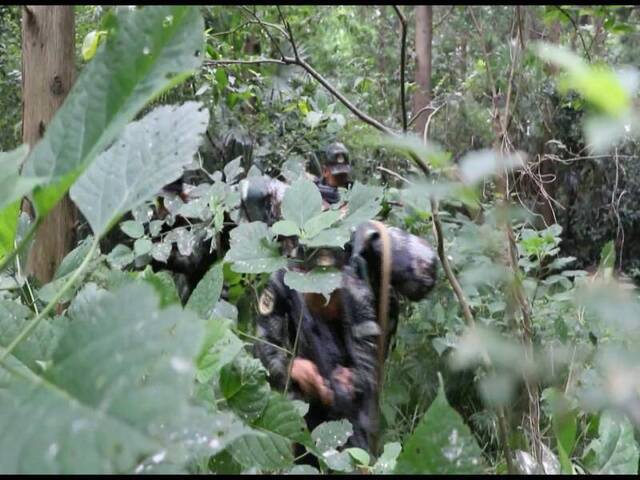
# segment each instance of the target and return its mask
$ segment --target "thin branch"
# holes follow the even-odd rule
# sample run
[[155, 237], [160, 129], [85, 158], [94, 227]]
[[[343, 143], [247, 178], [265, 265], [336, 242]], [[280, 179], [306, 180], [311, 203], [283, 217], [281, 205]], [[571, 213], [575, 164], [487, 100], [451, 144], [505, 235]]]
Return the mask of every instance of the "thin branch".
[[[245, 6], [240, 6], [243, 10], [253, 17], [261, 27], [277, 50], [283, 60], [285, 56], [280, 48], [279, 44], [273, 37], [267, 28], [267, 24], [258, 17], [255, 13]], [[269, 23], [269, 26], [278, 28], [282, 33], [282, 31], [279, 27]]]
[[575, 21], [569, 13], [560, 6], [556, 5], [552, 5], [556, 8], [568, 18], [572, 24], [576, 32], [580, 39], [584, 49], [586, 55], [589, 62], [591, 62], [591, 58], [590, 54], [578, 25], [577, 25]]
[[286, 65], [290, 64], [282, 60], [270, 58], [261, 58], [259, 59], [245, 60], [229, 59], [207, 60], [202, 63], [205, 65], [209, 65], [213, 66], [217, 65], [236, 64], [244, 65], [267, 64], [275, 64]]
[[222, 36], [234, 33], [237, 31], [250, 24], [256, 23], [257, 22], [247, 21], [232, 29], [227, 31], [220, 32], [209, 34], [210, 37], [215, 37]]
[[400, 63], [400, 96], [402, 115], [403, 132], [406, 132], [408, 127], [407, 122], [407, 115], [405, 93], [405, 68], [406, 46], [407, 26], [407, 22], [405, 17], [397, 5], [392, 5], [401, 23], [401, 40]]
[[378, 165], [377, 169], [393, 176], [406, 183], [411, 184], [412, 182], [399, 174], [398, 173], [384, 167]]
[[450, 10], [432, 27], [432, 31], [434, 31], [441, 26], [444, 22], [453, 12], [456, 6], [457, 5], [452, 5]]
[[288, 33], [288, 38], [291, 45], [294, 53], [294, 57], [298, 60], [300, 59], [297, 48], [291, 28], [289, 22], [285, 18], [280, 9], [280, 5], [276, 5], [279, 15]]
[[408, 123], [408, 127], [411, 127], [415, 122], [419, 116], [428, 110], [432, 109], [431, 102], [428, 105], [422, 108], [410, 119]]
[[285, 62], [298, 65], [304, 69], [342, 103], [355, 115], [363, 121], [380, 131], [392, 136], [396, 137], [399, 135], [375, 119], [363, 112], [354, 105], [321, 75], [301, 58], [297, 62], [294, 58], [286, 57], [284, 59]]
[[432, 197], [431, 202], [432, 216], [434, 233], [437, 240], [437, 248], [438, 254], [447, 278], [454, 291], [462, 310], [467, 326], [472, 328], [476, 325], [467, 300], [461, 287], [452, 269], [445, 251], [444, 250], [444, 238], [442, 230], [442, 226], [440, 220], [437, 200]]

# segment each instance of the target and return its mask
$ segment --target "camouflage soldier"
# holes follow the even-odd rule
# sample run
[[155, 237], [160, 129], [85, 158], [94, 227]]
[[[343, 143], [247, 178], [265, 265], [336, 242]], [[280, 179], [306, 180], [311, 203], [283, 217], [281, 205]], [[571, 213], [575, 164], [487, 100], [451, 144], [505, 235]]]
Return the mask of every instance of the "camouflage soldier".
[[325, 152], [325, 160], [321, 170], [321, 178], [313, 180], [323, 196], [323, 201], [329, 204], [337, 203], [340, 199], [338, 187], [345, 188], [351, 184], [351, 166], [349, 160], [349, 152], [343, 144], [338, 142], [334, 142], [328, 146]]
[[[341, 270], [341, 288], [332, 292], [328, 304], [321, 294], [301, 293], [291, 289], [284, 283], [285, 269], [275, 272], [259, 298], [258, 336], [265, 341], [255, 343], [255, 353], [269, 371], [271, 385], [309, 403], [306, 419], [310, 431], [324, 421], [346, 418], [352, 423], [354, 432], [347, 444], [369, 450], [372, 434], [376, 433], [375, 417], [377, 385], [378, 339], [381, 333], [378, 317], [382, 240], [372, 221], [358, 226], [344, 250], [323, 248], [310, 255], [301, 255], [302, 246], [298, 246], [298, 259], [308, 259], [297, 263], [299, 270], [307, 271], [317, 266], [332, 266]], [[432, 248], [423, 240], [396, 228], [388, 228], [392, 259], [389, 290], [389, 320], [386, 333], [385, 356], [397, 325], [399, 294], [413, 301], [423, 299], [435, 283], [436, 256]], [[326, 203], [336, 203], [331, 191], [337, 195], [337, 187], [347, 181], [350, 168], [345, 147], [338, 143], [334, 149], [328, 149], [327, 162], [323, 167], [323, 178], [318, 184]], [[287, 353], [294, 352], [293, 360]], [[344, 161], [336, 160], [341, 155]]]

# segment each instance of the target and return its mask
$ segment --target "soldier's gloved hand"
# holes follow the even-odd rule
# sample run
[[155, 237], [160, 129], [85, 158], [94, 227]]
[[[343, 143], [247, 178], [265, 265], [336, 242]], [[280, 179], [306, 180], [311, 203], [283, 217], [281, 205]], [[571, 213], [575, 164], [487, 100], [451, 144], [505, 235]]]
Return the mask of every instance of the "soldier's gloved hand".
[[349, 368], [339, 366], [332, 372], [332, 379], [339, 384], [343, 392], [351, 398], [354, 392], [352, 372]]
[[309, 360], [300, 358], [295, 358], [292, 365], [291, 373], [291, 377], [299, 386], [305, 394], [317, 396], [324, 404], [330, 406], [333, 402], [333, 392], [326, 384], [325, 380], [320, 374], [315, 364]]

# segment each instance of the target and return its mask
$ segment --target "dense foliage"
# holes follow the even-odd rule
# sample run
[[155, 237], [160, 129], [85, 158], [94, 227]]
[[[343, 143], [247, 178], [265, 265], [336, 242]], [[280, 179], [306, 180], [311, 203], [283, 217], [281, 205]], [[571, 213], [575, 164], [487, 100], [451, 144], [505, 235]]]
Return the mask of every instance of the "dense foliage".
[[[638, 63], [637, 7], [539, 6], [433, 7], [432, 100], [428, 129], [416, 136], [401, 130], [416, 83], [401, 85], [400, 30], [404, 19], [409, 27], [405, 79], [414, 79], [414, 11], [405, 6], [398, 16], [392, 6], [108, 7], [85, 6], [76, 8], [77, 81], [38, 145], [20, 146], [20, 9], [0, 6], [0, 263], [0, 472], [201, 473], [317, 472], [313, 466], [297, 464], [291, 445], [297, 442], [318, 459], [321, 472], [426, 473], [637, 473], [640, 448], [635, 438], [640, 422], [638, 324], [640, 298], [632, 280], [640, 278], [639, 216], [640, 169], [636, 152], [638, 70], [613, 66]], [[307, 247], [345, 245], [354, 226], [373, 217], [408, 230], [440, 248], [439, 282], [425, 301], [402, 304], [400, 322], [387, 362], [381, 405], [382, 452], [343, 447], [353, 430], [348, 421], [327, 422], [308, 432], [303, 417], [309, 406], [270, 389], [265, 368], [250, 353], [255, 334], [256, 299], [270, 272], [288, 266], [275, 235], [297, 235]], [[26, 255], [33, 232], [67, 192], [81, 213], [81, 242], [64, 259], [51, 282], [42, 285], [24, 273]], [[327, 143], [339, 139], [351, 149], [356, 183], [342, 194], [349, 200], [346, 216], [335, 210], [322, 211], [320, 195], [304, 170], [317, 174]], [[263, 173], [289, 182], [279, 223], [244, 222], [240, 210], [240, 181]], [[328, 294], [339, 285], [339, 274], [326, 267], [303, 275], [289, 270], [284, 281], [295, 290]], [[32, 198], [36, 219], [19, 212], [22, 197]], [[165, 187], [187, 183], [180, 196]]]

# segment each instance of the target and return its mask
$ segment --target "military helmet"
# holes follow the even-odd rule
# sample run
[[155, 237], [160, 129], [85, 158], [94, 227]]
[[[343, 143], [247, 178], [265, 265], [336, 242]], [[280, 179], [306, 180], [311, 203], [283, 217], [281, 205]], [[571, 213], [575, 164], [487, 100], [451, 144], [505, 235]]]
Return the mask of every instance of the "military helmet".
[[346, 147], [341, 142], [334, 142], [329, 145], [326, 150], [326, 156], [325, 165], [329, 168], [332, 175], [350, 173], [351, 171], [351, 167], [349, 161], [349, 153]]

